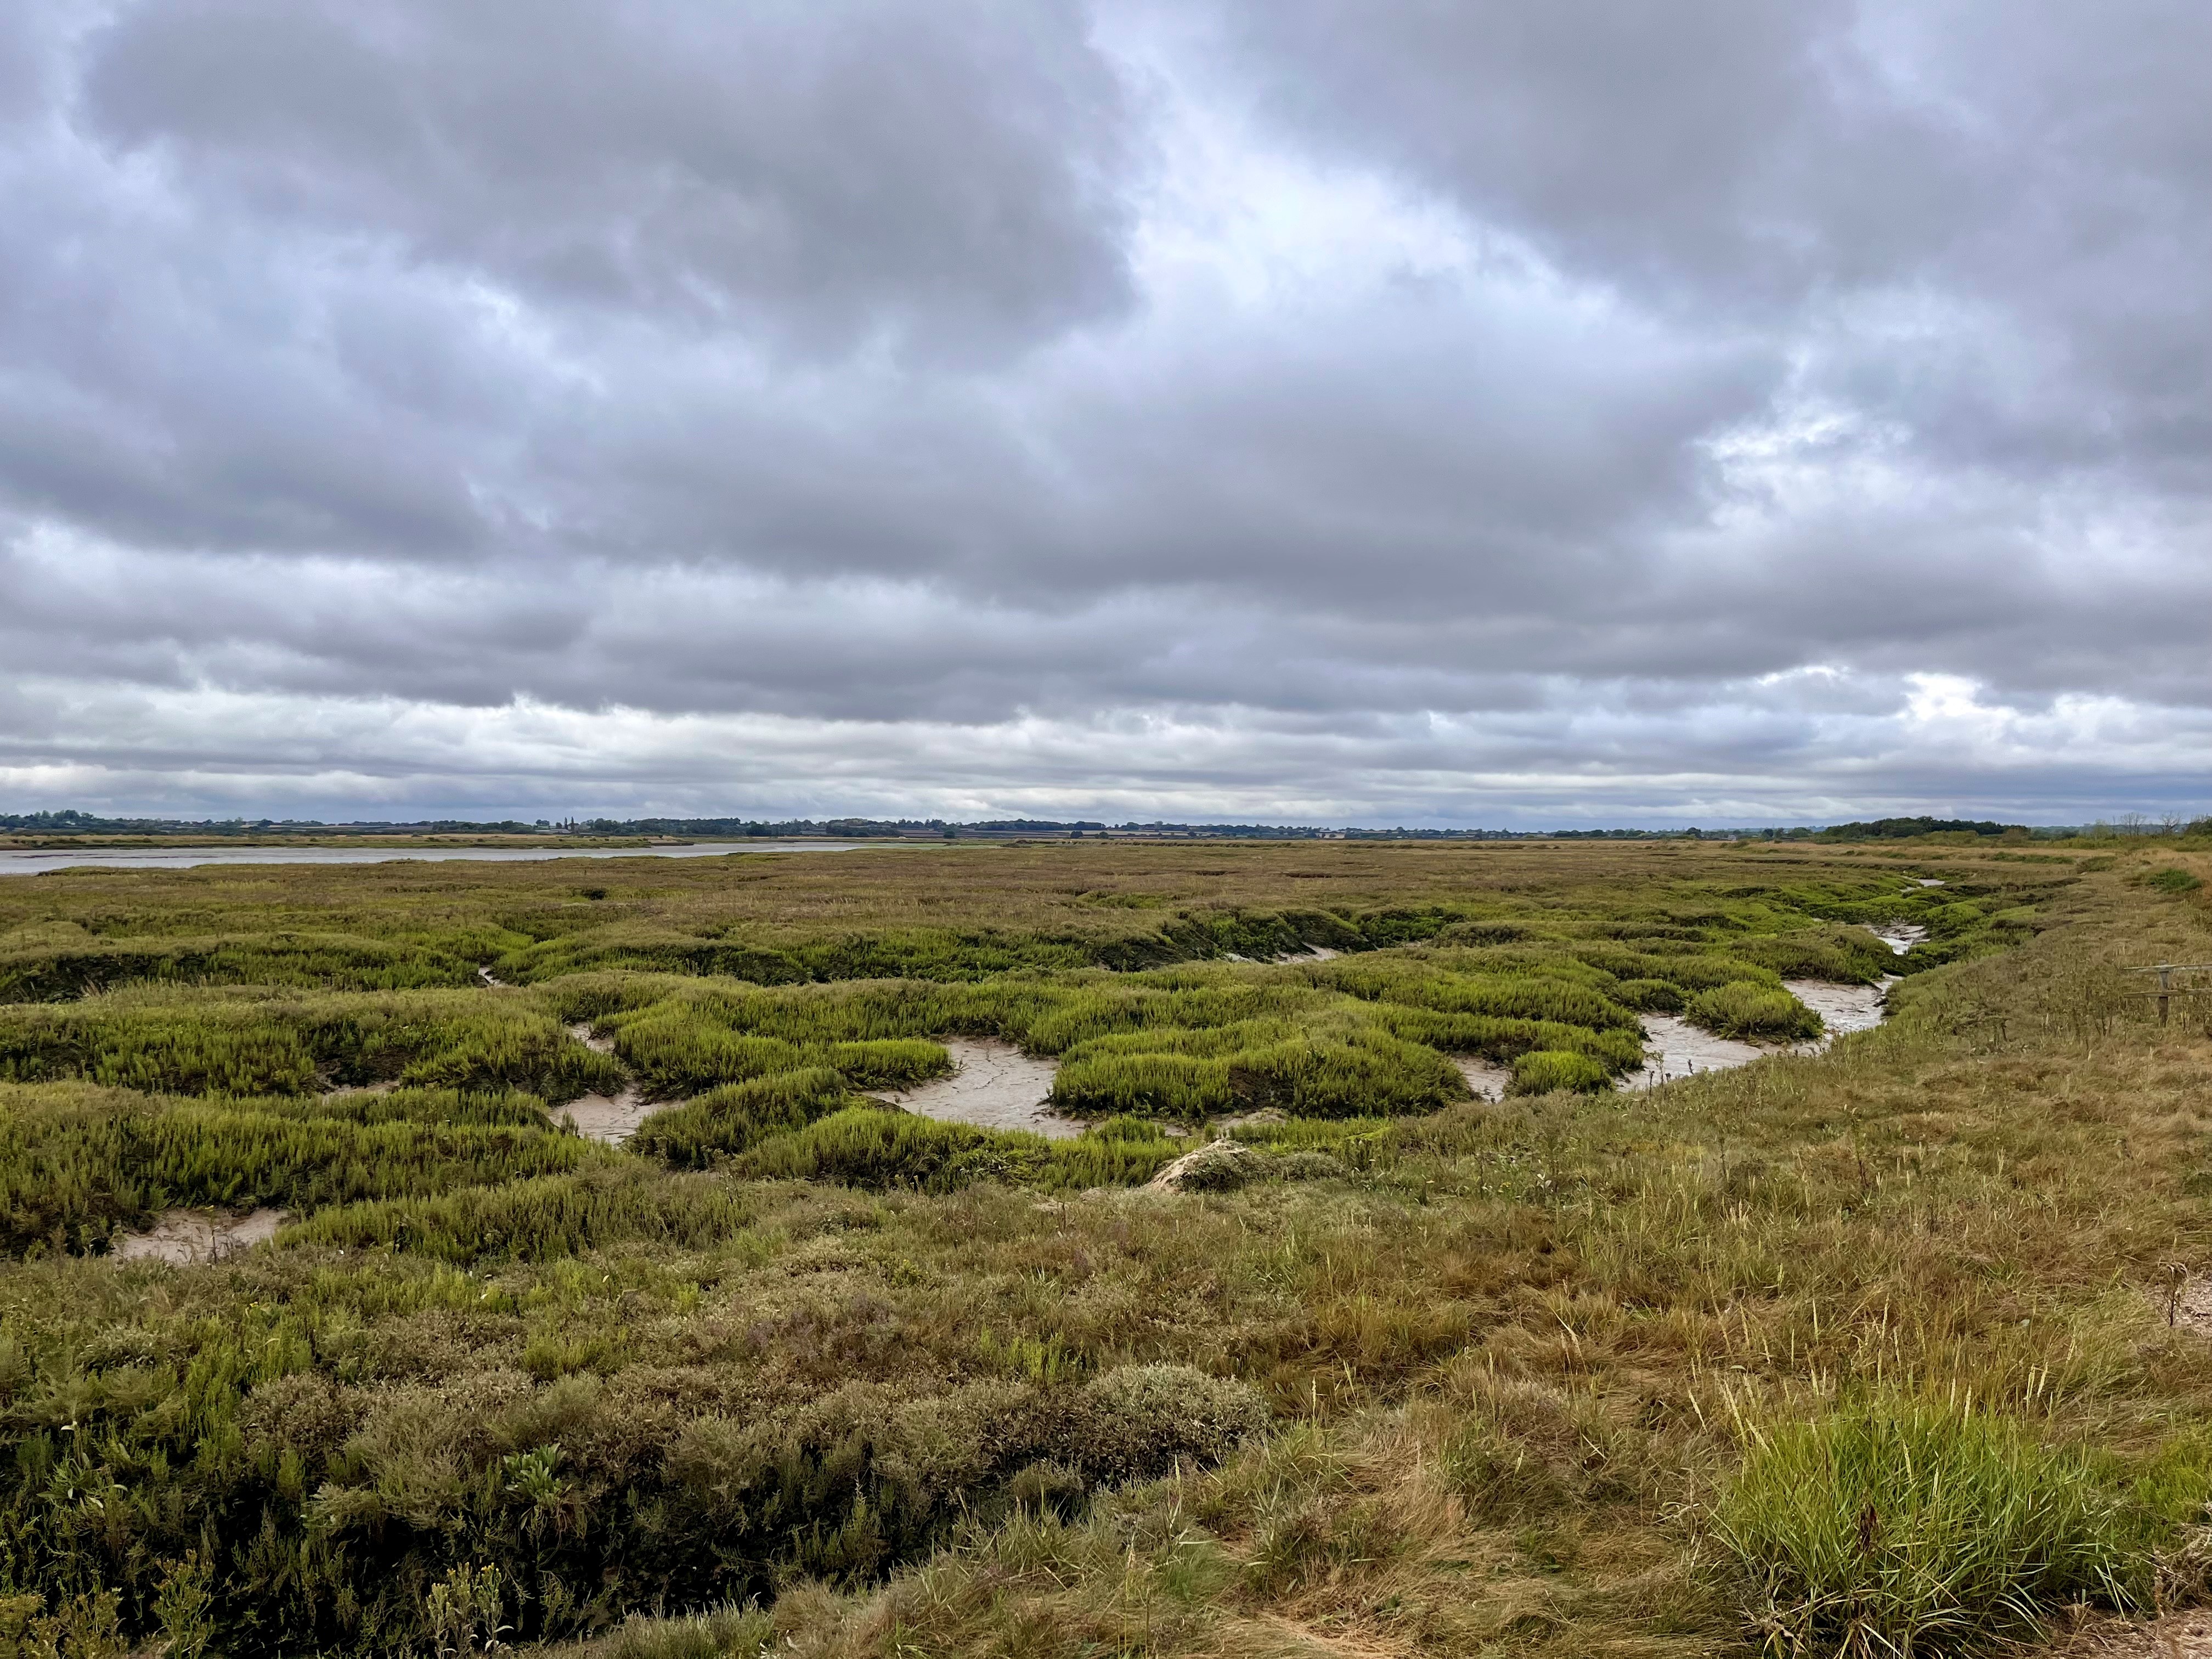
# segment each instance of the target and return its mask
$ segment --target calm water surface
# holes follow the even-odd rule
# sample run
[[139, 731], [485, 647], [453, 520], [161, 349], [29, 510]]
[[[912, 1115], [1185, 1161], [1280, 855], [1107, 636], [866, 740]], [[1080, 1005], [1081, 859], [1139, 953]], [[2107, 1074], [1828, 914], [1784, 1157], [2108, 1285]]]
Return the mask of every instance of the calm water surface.
[[627, 848], [323, 848], [285, 846], [104, 849], [100, 851], [0, 851], [0, 875], [34, 875], [64, 868], [172, 869], [216, 865], [344, 865], [408, 861], [458, 861], [500, 862], [639, 857], [678, 858], [713, 857], [753, 852], [839, 852], [871, 845], [903, 844], [763, 840], [709, 842]]

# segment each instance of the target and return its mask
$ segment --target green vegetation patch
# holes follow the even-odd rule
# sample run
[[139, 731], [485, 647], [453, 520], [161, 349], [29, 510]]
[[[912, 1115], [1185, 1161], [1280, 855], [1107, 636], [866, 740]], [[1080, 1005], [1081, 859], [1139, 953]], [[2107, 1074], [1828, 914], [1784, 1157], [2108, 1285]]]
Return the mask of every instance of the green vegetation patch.
[[1753, 1627], [1774, 1652], [1932, 1654], [1976, 1652], [2035, 1635], [2041, 1622], [2077, 1601], [2126, 1610], [2150, 1602], [2156, 1549], [2195, 1514], [2166, 1515], [2134, 1500], [2110, 1463], [2040, 1443], [2023, 1421], [1944, 1403], [1880, 1401], [1763, 1433], [1716, 1509], [1716, 1531], [1732, 1559]]
[[301, 1094], [388, 1080], [432, 1089], [526, 1090], [556, 1102], [622, 1085], [621, 1066], [575, 1041], [549, 1012], [519, 998], [467, 991], [289, 996], [242, 991], [173, 991], [147, 988], [68, 1004], [0, 1006], [0, 1081], [76, 1079], [155, 1093], [247, 1096]]
[[1147, 1180], [1191, 1145], [1160, 1135], [1133, 1135], [1123, 1124], [1112, 1133], [1056, 1140], [1027, 1132], [994, 1130], [865, 1106], [837, 1111], [800, 1128], [764, 1138], [730, 1166], [734, 1174], [763, 1180], [825, 1180], [863, 1188], [945, 1193], [983, 1180], [1054, 1191], [1137, 1184]]
[[617, 1154], [549, 1127], [539, 1103], [522, 1097], [418, 1096], [393, 1104], [422, 1115], [395, 1117], [356, 1101], [329, 1112], [283, 1102], [210, 1105], [162, 1102], [122, 1092], [52, 1085], [44, 1089], [0, 1088], [0, 1249], [88, 1250], [170, 1208], [272, 1206], [299, 1213], [365, 1199], [418, 1194], [574, 1170]]
[[503, 1261], [544, 1262], [627, 1244], [696, 1250], [742, 1239], [759, 1211], [750, 1192], [736, 1183], [704, 1176], [671, 1176], [632, 1160], [604, 1158], [583, 1161], [574, 1174], [512, 1180], [497, 1185], [466, 1186], [425, 1196], [383, 1199], [325, 1209], [280, 1234], [280, 1245], [306, 1251], [322, 1246], [383, 1250], [406, 1256], [463, 1265]]
[[684, 1104], [648, 1116], [628, 1144], [629, 1150], [679, 1168], [709, 1169], [725, 1157], [745, 1152], [764, 1138], [803, 1127], [856, 1102], [844, 1073], [830, 1067], [816, 1067], [770, 1074], [714, 1089]]
[[1824, 1028], [1820, 1018], [1789, 993], [1740, 981], [1732, 982], [1700, 994], [1687, 1005], [1688, 1019], [1723, 1036], [1756, 1040], [1781, 1041], [1819, 1037]]

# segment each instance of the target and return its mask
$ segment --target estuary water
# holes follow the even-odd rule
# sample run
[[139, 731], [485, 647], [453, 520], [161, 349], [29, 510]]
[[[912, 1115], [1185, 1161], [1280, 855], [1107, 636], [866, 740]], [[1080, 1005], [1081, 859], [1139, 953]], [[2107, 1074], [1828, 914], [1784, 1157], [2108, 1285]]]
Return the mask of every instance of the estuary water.
[[756, 852], [841, 852], [872, 845], [897, 845], [905, 843], [760, 840], [701, 842], [633, 848], [327, 848], [292, 846], [129, 848], [83, 851], [0, 851], [0, 876], [35, 875], [62, 869], [177, 869], [206, 866], [353, 865], [407, 861], [510, 862], [582, 859], [715, 857]]

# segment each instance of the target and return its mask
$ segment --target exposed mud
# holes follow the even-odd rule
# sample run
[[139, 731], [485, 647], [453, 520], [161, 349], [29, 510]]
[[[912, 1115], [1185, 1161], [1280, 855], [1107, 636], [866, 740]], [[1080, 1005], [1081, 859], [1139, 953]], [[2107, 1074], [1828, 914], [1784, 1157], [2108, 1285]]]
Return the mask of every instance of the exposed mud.
[[283, 1211], [260, 1207], [243, 1216], [216, 1211], [179, 1209], [165, 1212], [149, 1231], [119, 1237], [111, 1243], [111, 1255], [119, 1261], [154, 1260], [184, 1265], [216, 1261], [270, 1239], [287, 1218]]
[[1879, 1026], [1886, 1014], [1885, 1000], [1889, 989], [1901, 981], [1899, 975], [1887, 975], [1874, 986], [1840, 985], [1825, 981], [1802, 980], [1784, 980], [1784, 986], [1803, 1003], [1822, 1017], [1826, 1029], [1825, 1036], [1811, 1045], [1800, 1045], [1798, 1052], [1816, 1052], [1838, 1036]]
[[1894, 954], [1903, 955], [1928, 937], [1928, 930], [1923, 925], [1910, 923], [1891, 923], [1869, 929], [1888, 945]]
[[1735, 1068], [1775, 1053], [1790, 1052], [1786, 1047], [1761, 1045], [1717, 1036], [1675, 1015], [1646, 1014], [1643, 1021], [1647, 1035], [1645, 1069], [1632, 1079], [1631, 1086], [1649, 1087], [1708, 1072]]
[[1028, 1130], [1054, 1138], [1071, 1138], [1082, 1133], [1085, 1124], [1052, 1111], [1047, 1103], [1057, 1068], [1056, 1062], [1029, 1056], [1013, 1045], [1000, 1042], [955, 1038], [944, 1042], [957, 1067], [951, 1075], [933, 1079], [903, 1091], [883, 1093], [878, 1097], [907, 1110], [942, 1121], [965, 1122], [989, 1128]]
[[2175, 1281], [2160, 1298], [2161, 1314], [2171, 1326], [2206, 1336], [2212, 1336], [2212, 1276], [2202, 1274], [2177, 1275]]
[[319, 1093], [319, 1099], [325, 1102], [360, 1095], [376, 1096], [392, 1092], [399, 1086], [397, 1079], [386, 1079], [356, 1086], [327, 1088]]
[[[568, 1121], [584, 1137], [611, 1146], [622, 1146], [633, 1135], [644, 1119], [672, 1103], [645, 1100], [640, 1090], [633, 1085], [615, 1096], [588, 1095], [550, 1109], [550, 1115], [555, 1122]], [[613, 1041], [595, 1036], [588, 1022], [566, 1027], [568, 1035], [598, 1054], [612, 1054]]]
[[1474, 1057], [1455, 1057], [1455, 1063], [1479, 1099], [1495, 1102], [1504, 1099], [1512, 1078], [1510, 1068]]
[[672, 1103], [647, 1101], [634, 1085], [616, 1096], [588, 1095], [552, 1109], [550, 1115], [556, 1122], [567, 1121], [582, 1136], [617, 1147], [626, 1142], [647, 1117]]
[[1873, 1028], [1882, 1021], [1886, 994], [1899, 979], [1892, 975], [1874, 986], [1848, 986], [1814, 981], [1784, 981], [1785, 987], [1821, 1017], [1826, 1030], [1820, 1038], [1788, 1044], [1764, 1044], [1717, 1036], [1674, 1015], [1646, 1014], [1643, 1021], [1647, 1035], [1646, 1068], [1629, 1080], [1628, 1087], [1648, 1087], [1707, 1072], [1730, 1069], [1775, 1054], [1809, 1054], [1820, 1052], [1838, 1036]]

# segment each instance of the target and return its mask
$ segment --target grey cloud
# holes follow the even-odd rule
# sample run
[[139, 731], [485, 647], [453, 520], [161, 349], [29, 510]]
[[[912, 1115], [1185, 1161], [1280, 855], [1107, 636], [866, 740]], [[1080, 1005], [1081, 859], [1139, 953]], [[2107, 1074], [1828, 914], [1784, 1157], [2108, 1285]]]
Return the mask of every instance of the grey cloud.
[[885, 811], [1179, 812], [1423, 822], [1709, 822], [1833, 817], [1919, 805], [1979, 815], [2189, 804], [2196, 798], [2173, 763], [2212, 736], [2205, 718], [2124, 721], [2094, 732], [2031, 723], [1991, 750], [1972, 731], [1920, 741], [1876, 718], [1829, 717], [1808, 726], [1754, 686], [1718, 686], [1700, 703], [1644, 713], [1639, 686], [1565, 684], [1553, 702], [1485, 722], [1364, 720], [1349, 727], [1296, 720], [1107, 719], [974, 728], [925, 721], [821, 724], [749, 720], [732, 726], [566, 716], [528, 708], [465, 720], [429, 710], [309, 701], [284, 712], [240, 710], [211, 734], [207, 708], [112, 694], [53, 701], [43, 726], [0, 733], [0, 772], [63, 757], [83, 780], [81, 798], [117, 806], [153, 799], [252, 803], [294, 777], [287, 799], [340, 804], [400, 800], [462, 810], [726, 810], [733, 796], [758, 811], [827, 812], [859, 798]]
[[1478, 216], [1512, 224], [1577, 271], [1709, 317], [1722, 312], [1785, 321], [1802, 306], [1814, 338], [1837, 299], [1881, 291], [1926, 307], [1926, 325], [1901, 338], [1830, 337], [1826, 377], [1956, 459], [2043, 474], [2067, 466], [2148, 468], [2195, 490], [2204, 488], [2208, 312], [2212, 298], [2212, 118], [2194, 72], [2212, 49], [2212, 16], [2174, 0], [2137, 0], [2098, 10], [1970, 3], [1934, 9], [1886, 0], [1772, 8], [1746, 0], [1628, 10], [1600, 3], [1350, 6], [1342, 0], [1233, 8], [1231, 37], [1253, 53], [1285, 125], [1355, 147], [1428, 180]]
[[180, 171], [234, 195], [245, 209], [344, 237], [390, 236], [416, 257], [478, 270], [542, 297], [653, 312], [808, 345], [842, 348], [885, 330], [921, 353], [1001, 353], [1127, 307], [1122, 187], [1134, 158], [1128, 94], [1089, 44], [1079, 6], [790, 0], [738, 7], [561, 0], [496, 0], [460, 7], [411, 0], [364, 5], [276, 0], [190, 0], [131, 6], [98, 42], [83, 73], [83, 117], [109, 142], [169, 153]]
[[1497, 0], [1442, 8], [1410, 0], [1284, 0], [1281, 4], [1222, 6], [1222, 47], [1229, 75], [1252, 77], [1285, 127], [1321, 145], [1345, 146], [1437, 183], [1482, 218], [1512, 224], [1566, 264], [1699, 308], [1717, 292], [1734, 301], [1790, 301], [1828, 286], [1902, 274], [1944, 249], [1972, 198], [1973, 130], [1881, 61], [1863, 33], [1872, 20], [1845, 0], [1778, 7], [1748, 0], [1626, 8], [1595, 0], [1528, 6]]
[[[1482, 817], [1486, 800], [1613, 814], [2040, 799], [2197, 787], [2212, 577], [2206, 504], [2209, 116], [2187, 74], [2210, 26], [2178, 6], [2132, 0], [2114, 26], [2059, 10], [1710, 0], [1673, 9], [1298, 0], [1185, 9], [849, 3], [759, 6], [90, 0], [0, 20], [0, 656], [32, 696], [0, 761], [0, 793], [69, 761], [192, 790], [331, 789], [423, 801], [779, 804], [830, 810], [990, 799], [1024, 809]], [[1977, 682], [1979, 713], [1936, 719], [1913, 701], [1924, 675]], [[2101, 752], [2081, 735], [2100, 719], [2146, 723]]]

